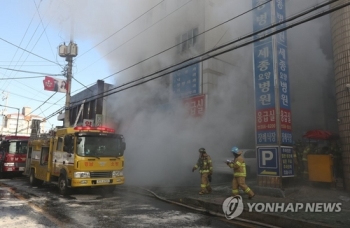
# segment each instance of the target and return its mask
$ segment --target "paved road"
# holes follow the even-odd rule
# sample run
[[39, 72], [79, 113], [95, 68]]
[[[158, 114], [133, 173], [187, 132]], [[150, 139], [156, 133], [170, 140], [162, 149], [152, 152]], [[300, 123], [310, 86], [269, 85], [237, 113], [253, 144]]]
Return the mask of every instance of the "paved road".
[[29, 206], [26, 201], [23, 200], [16, 197], [12, 193], [11, 189], [7, 187], [0, 187], [0, 227], [22, 227], [24, 226], [28, 228], [31, 227], [35, 228], [46, 227], [54, 226], [56, 224], [53, 223], [43, 215], [43, 211], [38, 208]]
[[[175, 205], [164, 202], [154, 198], [148, 193], [136, 192], [129, 188], [123, 187], [115, 191], [113, 195], [107, 196], [101, 195], [99, 191], [94, 190], [85, 192], [79, 191], [75, 192], [71, 197], [65, 198], [59, 195], [55, 187], [46, 186], [38, 188], [31, 188], [24, 179], [0, 180], [1, 188], [6, 193], [1, 202], [5, 205], [12, 203], [14, 207], [9, 207], [5, 210], [0, 210], [0, 227], [15, 227], [19, 225], [23, 226], [29, 222], [36, 227], [53, 227], [224, 227], [241, 227], [228, 223], [223, 219], [203, 214]], [[19, 192], [23, 197], [19, 199], [12, 196], [15, 192]], [[3, 185], [11, 186], [14, 191], [11, 191]]]

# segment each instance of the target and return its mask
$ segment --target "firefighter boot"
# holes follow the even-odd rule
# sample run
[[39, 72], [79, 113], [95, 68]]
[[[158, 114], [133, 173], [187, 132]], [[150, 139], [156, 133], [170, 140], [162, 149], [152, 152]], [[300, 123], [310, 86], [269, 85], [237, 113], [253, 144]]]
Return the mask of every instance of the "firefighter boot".
[[212, 189], [210, 185], [208, 186], [207, 187], [208, 194], [210, 194], [212, 191]]

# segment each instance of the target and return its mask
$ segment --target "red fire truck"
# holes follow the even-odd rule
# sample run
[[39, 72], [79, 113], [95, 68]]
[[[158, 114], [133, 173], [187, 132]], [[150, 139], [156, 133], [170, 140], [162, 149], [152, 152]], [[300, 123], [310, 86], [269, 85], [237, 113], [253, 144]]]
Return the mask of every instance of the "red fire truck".
[[5, 174], [18, 174], [18, 175], [22, 174], [25, 168], [26, 162], [26, 156], [28, 148], [28, 144], [29, 136], [3, 136], [0, 145], [0, 177], [5, 176]]

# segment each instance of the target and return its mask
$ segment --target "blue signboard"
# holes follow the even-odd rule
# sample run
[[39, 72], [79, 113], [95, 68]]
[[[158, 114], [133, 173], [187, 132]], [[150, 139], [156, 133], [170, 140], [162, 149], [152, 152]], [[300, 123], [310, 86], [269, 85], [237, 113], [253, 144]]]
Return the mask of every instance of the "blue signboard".
[[261, 176], [279, 176], [280, 174], [278, 147], [259, 147], [257, 148], [258, 162], [258, 175]]
[[258, 110], [262, 109], [275, 108], [275, 94], [274, 85], [273, 62], [273, 50], [272, 41], [261, 45], [254, 48], [254, 62], [255, 84], [255, 89], [256, 109]]
[[[200, 76], [200, 70], [199, 72], [200, 67], [199, 62], [195, 64], [191, 65], [177, 71], [172, 74], [173, 83], [173, 91], [174, 97], [180, 98], [184, 98], [199, 95], [200, 91], [200, 86], [199, 82]], [[187, 65], [190, 63], [187, 63], [183, 65]]]
[[[257, 144], [277, 144], [276, 116], [275, 111], [276, 100], [274, 78], [274, 67], [273, 46], [272, 37], [268, 37], [254, 43], [254, 67], [255, 89], [256, 115], [256, 134]], [[260, 6], [253, 11], [253, 31], [256, 32], [270, 26], [272, 22], [272, 6], [271, 2], [264, 4], [266, 0], [253, 0], [253, 7]], [[254, 38], [257, 39], [271, 32], [270, 30], [256, 34]]]
[[[292, 145], [293, 141], [292, 136], [291, 110], [290, 101], [289, 74], [288, 63], [287, 40], [286, 31], [278, 33], [275, 37], [276, 46], [277, 54], [277, 72], [279, 83], [279, 98], [281, 118], [281, 145]], [[277, 23], [285, 20], [285, 0], [275, 0], [275, 20]], [[285, 27], [285, 23], [276, 27], [279, 29]]]
[[291, 147], [281, 147], [281, 153], [282, 177], [293, 177], [294, 175], [294, 163], [293, 148]]
[[[253, 8], [258, 7], [254, 10], [253, 15], [253, 32], [256, 32], [263, 29], [268, 27], [271, 26], [272, 22], [272, 18], [271, 11], [272, 13], [271, 6], [271, 2], [264, 4], [267, 0], [253, 0]], [[267, 37], [254, 43], [254, 45], [259, 45], [262, 43], [271, 42], [272, 40], [271, 36]], [[254, 36], [254, 39], [258, 39], [271, 32], [271, 28]]]

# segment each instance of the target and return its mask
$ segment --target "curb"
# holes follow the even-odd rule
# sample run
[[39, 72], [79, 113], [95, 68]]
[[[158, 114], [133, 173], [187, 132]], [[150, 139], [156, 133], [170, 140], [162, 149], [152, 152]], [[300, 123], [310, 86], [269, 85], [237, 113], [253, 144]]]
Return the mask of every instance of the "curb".
[[[240, 218], [257, 222], [269, 224], [275, 226], [287, 228], [303, 227], [312, 228], [334, 228], [338, 226], [334, 226], [322, 223], [314, 222], [298, 219], [294, 219], [289, 217], [278, 215], [266, 214], [268, 213], [249, 212], [245, 208], [243, 212], [239, 217]], [[224, 216], [222, 209], [222, 205], [191, 198], [184, 198], [182, 199], [171, 199], [173, 201], [196, 207], [201, 207], [207, 210], [215, 212]]]

